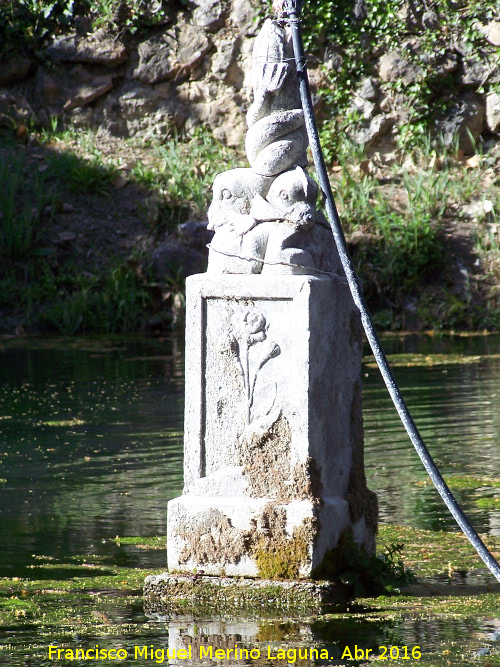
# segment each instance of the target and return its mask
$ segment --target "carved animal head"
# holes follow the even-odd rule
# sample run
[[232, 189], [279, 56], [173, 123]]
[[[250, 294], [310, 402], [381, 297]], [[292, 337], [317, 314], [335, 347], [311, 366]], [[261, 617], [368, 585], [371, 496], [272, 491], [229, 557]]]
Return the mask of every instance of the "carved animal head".
[[276, 178], [268, 192], [267, 201], [273, 206], [280, 211], [284, 218], [298, 228], [306, 228], [311, 226], [316, 220], [315, 204], [318, 192], [318, 187], [312, 178], [308, 176], [304, 169], [298, 167], [293, 170], [285, 172]]
[[295, 169], [287, 171], [279, 175], [274, 181], [268, 192], [267, 197], [268, 202], [277, 207], [283, 209], [290, 208], [299, 202], [306, 202], [314, 207], [318, 193], [318, 187], [314, 180], [309, 176], [302, 167], [296, 167]]
[[231, 220], [236, 215], [248, 215], [250, 211], [252, 198], [257, 194], [262, 195], [266, 193], [271, 179], [257, 175], [250, 169], [239, 168], [224, 172], [216, 176], [213, 186], [213, 199], [208, 211], [209, 229], [215, 229], [226, 224], [231, 224]]

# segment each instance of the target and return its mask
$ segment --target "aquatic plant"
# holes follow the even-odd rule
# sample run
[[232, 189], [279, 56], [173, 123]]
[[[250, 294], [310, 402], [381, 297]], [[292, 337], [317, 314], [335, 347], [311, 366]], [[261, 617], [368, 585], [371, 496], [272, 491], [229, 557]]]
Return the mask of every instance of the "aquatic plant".
[[380, 554], [370, 554], [354, 542], [352, 531], [349, 529], [342, 534], [337, 547], [327, 552], [320, 566], [314, 570], [313, 575], [314, 579], [323, 579], [336, 582], [349, 595], [353, 597], [364, 597], [375, 596], [394, 592], [399, 594], [400, 588], [416, 581], [414, 573], [406, 567], [402, 559], [405, 544], [399, 543], [390, 543]]

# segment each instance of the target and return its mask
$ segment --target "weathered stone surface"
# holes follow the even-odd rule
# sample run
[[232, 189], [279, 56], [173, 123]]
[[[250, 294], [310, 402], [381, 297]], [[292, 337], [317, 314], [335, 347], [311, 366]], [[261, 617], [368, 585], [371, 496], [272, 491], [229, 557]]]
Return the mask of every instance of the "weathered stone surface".
[[194, 25], [202, 29], [213, 31], [219, 28], [223, 25], [229, 10], [229, 0], [195, 0], [196, 8], [193, 13], [193, 21]]
[[464, 58], [462, 62], [463, 68], [463, 72], [461, 76], [461, 81], [462, 85], [474, 88], [476, 89], [484, 85], [495, 68], [494, 63], [489, 63], [487, 59], [478, 59], [473, 57], [471, 58]]
[[414, 3], [409, 0], [403, 0], [397, 12], [399, 17], [406, 22], [408, 28], [412, 31], [420, 27], [420, 17], [416, 7]]
[[241, 145], [241, 142], [244, 135], [245, 123], [243, 114], [241, 108], [235, 100], [233, 94], [227, 93], [225, 95], [210, 102], [197, 104], [193, 106], [196, 115], [194, 119], [191, 119], [191, 126], [205, 123], [209, 126], [217, 140], [229, 146], [234, 147]]
[[490, 23], [483, 25], [479, 26], [480, 31], [483, 33], [488, 41], [495, 46], [500, 46], [500, 21], [491, 21]]
[[285, 171], [276, 178], [262, 176], [249, 169], [237, 169], [224, 172], [216, 177], [214, 184], [214, 198], [208, 212], [209, 228], [216, 232], [210, 247], [209, 260], [209, 273], [267, 274], [272, 273], [317, 275], [317, 271], [335, 273], [341, 270], [339, 261], [330, 230], [325, 227], [322, 217], [315, 209], [317, 186], [302, 168], [298, 167], [294, 170]]
[[426, 10], [422, 15], [421, 22], [424, 27], [431, 30], [439, 27], [440, 23], [439, 19], [436, 13], [432, 10]]
[[392, 51], [382, 56], [379, 62], [379, 75], [382, 81], [393, 82], [401, 81], [406, 85], [412, 84], [421, 79], [423, 75], [422, 69], [403, 57], [397, 51]]
[[43, 66], [38, 68], [35, 84], [36, 88], [37, 97], [45, 112], [50, 116], [60, 116], [64, 106], [71, 97], [72, 90], [69, 87], [68, 74], [62, 66], [57, 65], [49, 69]]
[[301, 109], [289, 109], [291, 110], [275, 111], [262, 118], [250, 127], [246, 136], [245, 146], [248, 159], [252, 167], [256, 172], [265, 176], [275, 176], [295, 165], [306, 163], [305, 153], [308, 141], [304, 125], [304, 117]]
[[24, 80], [35, 70], [35, 63], [30, 59], [21, 55], [14, 55], [0, 62], [0, 86], [10, 85]]
[[456, 53], [449, 51], [444, 53], [444, 55], [438, 57], [437, 59], [433, 57], [432, 60], [434, 71], [436, 77], [443, 78], [447, 77], [451, 73], [455, 72], [458, 66], [458, 58]]
[[256, 11], [260, 4], [258, 0], [232, 0], [232, 7], [230, 17], [230, 21], [234, 26], [238, 28], [241, 33], [251, 35], [256, 33], [258, 26], [255, 21]]
[[255, 41], [252, 59], [252, 76], [254, 100], [247, 114], [248, 131], [246, 136], [245, 147], [248, 159], [254, 171], [265, 176], [275, 176], [298, 165], [307, 165], [306, 150], [308, 141], [301, 104], [296, 70], [293, 58], [293, 49], [290, 30], [283, 28], [277, 23], [268, 19], [264, 24]]
[[240, 46], [239, 39], [232, 38], [219, 42], [217, 52], [212, 60], [212, 73], [218, 79], [236, 87], [240, 88], [242, 84], [244, 75], [236, 60], [236, 54]]
[[498, 133], [500, 132], [500, 94], [492, 92], [488, 94], [486, 98], [486, 117], [488, 128], [491, 132]]
[[207, 274], [187, 279], [186, 403], [185, 424], [185, 494], [169, 503], [168, 541], [169, 570], [189, 571], [200, 567], [208, 574], [260, 576], [286, 553], [296, 555], [289, 571], [291, 578], [308, 577], [347, 529], [351, 531], [357, 543], [373, 551], [377, 511], [375, 497], [366, 488], [362, 460], [363, 439], [359, 377], [361, 342], [359, 322], [346, 283], [340, 279], [317, 279], [307, 276], [281, 276], [278, 284], [273, 276], [211, 276]]
[[26, 99], [21, 93], [7, 90], [0, 89], [0, 126], [6, 127], [10, 129], [15, 129], [21, 124], [26, 124], [31, 121], [37, 122], [37, 117], [34, 111]]
[[[199, 654], [198, 644], [215, 645], [215, 636], [232, 635], [239, 645], [249, 640], [254, 647], [260, 624], [248, 620], [248, 615], [257, 610], [261, 613], [296, 612], [323, 613], [327, 604], [345, 601], [345, 597], [334, 583], [323, 581], [283, 581], [198, 575], [198, 576], [164, 573], [159, 575], [149, 575], [144, 582], [144, 606], [146, 614], [158, 621], [169, 621], [169, 650], [171, 656], [174, 648], [180, 649], [191, 643], [193, 650], [193, 662]], [[230, 616], [232, 621], [204, 621], [201, 627], [198, 621], [189, 623], [184, 615], [195, 613], [199, 616], [212, 612], [215, 608], [222, 614]], [[183, 619], [175, 618], [175, 612], [183, 612]], [[244, 614], [245, 620], [238, 621], [239, 616]], [[304, 632], [299, 635], [304, 640]]]
[[80, 83], [76, 82], [74, 87], [68, 91], [69, 97], [63, 108], [64, 111], [69, 111], [76, 108], [85, 106], [91, 103], [111, 90], [113, 86], [113, 81], [111, 76], [89, 77], [89, 81]]
[[175, 32], [171, 30], [159, 36], [155, 36], [147, 39], [138, 45], [138, 63], [132, 72], [132, 77], [136, 78], [146, 83], [154, 83], [174, 77], [178, 69], [176, 57], [177, 47], [177, 42]]
[[120, 136], [135, 136], [139, 134], [168, 135], [174, 128], [181, 129], [189, 115], [189, 111], [175, 94], [170, 94], [170, 86], [169, 81], [153, 87], [129, 79], [123, 86], [105, 97], [102, 101], [97, 101], [94, 116], [94, 122], [114, 134]]
[[368, 148], [386, 134], [394, 124], [394, 119], [383, 114], [378, 114], [370, 119], [370, 123], [367, 128], [366, 126], [353, 133], [353, 139], [355, 142]]
[[45, 55], [51, 60], [55, 62], [64, 62], [64, 61], [107, 65], [112, 67], [120, 64], [126, 61], [128, 57], [127, 51], [124, 45], [117, 38], [113, 38], [108, 35], [102, 30], [97, 31], [84, 37], [79, 37], [76, 33], [68, 36], [56, 37], [53, 42], [45, 51]]
[[451, 145], [458, 134], [459, 147], [467, 154], [473, 153], [475, 149], [470, 137], [469, 131], [475, 141], [477, 140], [484, 128], [486, 112], [483, 100], [478, 96], [472, 93], [467, 93], [464, 97], [456, 101], [454, 108], [446, 115], [444, 119], [438, 122], [436, 127], [437, 133], [442, 134], [445, 145]]
[[[47, 68], [43, 62], [21, 56], [5, 57], [0, 66], [0, 85], [9, 86], [28, 79], [22, 90], [44, 125], [49, 126], [50, 116], [68, 113], [72, 123], [77, 117], [121, 136], [160, 134], [175, 128], [184, 128], [189, 132], [198, 125], [206, 124], [220, 140], [234, 146], [240, 145], [245, 131], [243, 114], [252, 102], [251, 57], [252, 39], [260, 24], [255, 19], [263, 4], [258, 0], [198, 0], [185, 9], [181, 3], [168, 3], [168, 29], [155, 27], [150, 30], [148, 39], [136, 34], [125, 43], [120, 36], [111, 36], [101, 29], [91, 34], [92, 25], [88, 17], [77, 17], [76, 30], [71, 35], [57, 36], [43, 54], [52, 60], [54, 68]], [[394, 133], [387, 133], [377, 117], [380, 111], [398, 126], [406, 124], [411, 100], [388, 92], [382, 80], [410, 82], [418, 81], [423, 73], [409, 53], [418, 54], [422, 66], [434, 81], [455, 72], [454, 82], [476, 91], [480, 89], [493, 90], [500, 79], [499, 69], [490, 45], [483, 40], [484, 49], [471, 53], [462, 35], [441, 42], [440, 48], [433, 52], [423, 49], [419, 33], [423, 26], [435, 24], [435, 14], [405, 0], [398, 11], [411, 29], [404, 42], [380, 61], [380, 78], [374, 76], [361, 82], [356, 91], [356, 104], [363, 117], [358, 140], [369, 148], [392, 142]], [[312, 59], [309, 71], [316, 111], [319, 118], [330, 110], [315, 103], [314, 88], [321, 90], [329, 85], [323, 68], [336, 70], [342, 67], [342, 54], [328, 45], [321, 67]], [[124, 76], [135, 76], [151, 90], [121, 100]], [[71, 81], [74, 63], [90, 64], [88, 71], [98, 79], [95, 83]], [[493, 45], [497, 45], [500, 21], [476, 26]], [[113, 67], [114, 88], [108, 89], [99, 78], [109, 73], [108, 67]], [[38, 98], [41, 80], [33, 77], [35, 70], [43, 70], [42, 99]], [[166, 84], [170, 85], [159, 95], [155, 89]], [[294, 134], [284, 146], [295, 145]], [[190, 89], [189, 100], [185, 97], [184, 85]], [[300, 108], [300, 103], [286, 109]], [[205, 54], [198, 59], [197, 50]]]
[[362, 99], [374, 102], [378, 96], [378, 92], [377, 87], [373, 79], [368, 77], [362, 81], [358, 89], [358, 94]]
[[149, 38], [138, 44], [138, 61], [132, 70], [131, 76], [143, 82], [152, 84], [174, 78], [185, 77], [202, 59], [211, 47], [210, 41], [202, 31], [189, 24], [182, 22], [158, 35]]
[[177, 279], [180, 277], [184, 278], [190, 275], [204, 271], [207, 263], [206, 254], [199, 249], [191, 248], [187, 247], [180, 239], [173, 238], [166, 241], [155, 248], [152, 257], [152, 266], [155, 276], [160, 280], [165, 281], [173, 278]]
[[351, 109], [359, 111], [362, 115], [365, 120], [370, 120], [373, 116], [376, 110], [376, 105], [375, 103], [364, 98], [357, 94], [355, 94], [352, 102]]
[[48, 70], [40, 66], [37, 76], [36, 84], [38, 96], [46, 112], [50, 115], [59, 115], [63, 112], [69, 112], [75, 109], [87, 106], [99, 98], [105, 96], [113, 87], [113, 78], [109, 75], [96, 75], [90, 72], [82, 65], [75, 65], [69, 72], [59, 64]]
[[[294, 579], [310, 577], [331, 550], [353, 540], [368, 551], [374, 551], [377, 516], [377, 499], [366, 487], [363, 463], [363, 434], [359, 375], [362, 340], [358, 315], [345, 280], [339, 276], [340, 264], [325, 217], [316, 209], [318, 186], [305, 170], [307, 139], [289, 30], [279, 22], [267, 20], [255, 41], [252, 59], [253, 101], [247, 114], [246, 152], [251, 167], [228, 170], [215, 177], [208, 228], [216, 232], [210, 246], [208, 273], [187, 279], [186, 376], [184, 494], [168, 503], [168, 563], [170, 571], [200, 571], [211, 575], [252, 576]], [[196, 99], [196, 87], [184, 86], [186, 98]]]

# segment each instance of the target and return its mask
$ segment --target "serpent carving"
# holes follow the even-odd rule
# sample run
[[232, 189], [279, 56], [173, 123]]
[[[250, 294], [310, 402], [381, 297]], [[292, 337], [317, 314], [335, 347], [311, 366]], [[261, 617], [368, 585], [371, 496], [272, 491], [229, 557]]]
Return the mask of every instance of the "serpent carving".
[[289, 28], [276, 21], [268, 19], [264, 24], [255, 41], [252, 57], [252, 78], [254, 99], [247, 113], [247, 130], [245, 146], [250, 168], [233, 169], [219, 174], [214, 181], [213, 200], [208, 212], [209, 228], [216, 231], [210, 248], [208, 272], [221, 273], [314, 273], [314, 269], [336, 273], [339, 263], [324, 216], [315, 209], [318, 187], [306, 172], [308, 138], [304, 120]]
[[307, 166], [306, 150], [308, 141], [296, 78], [296, 71], [289, 31], [283, 28], [278, 23], [268, 19], [256, 39], [252, 59], [252, 73], [254, 100], [247, 114], [248, 131], [245, 144], [247, 156], [250, 164], [257, 173], [267, 176], [275, 176], [298, 165]]

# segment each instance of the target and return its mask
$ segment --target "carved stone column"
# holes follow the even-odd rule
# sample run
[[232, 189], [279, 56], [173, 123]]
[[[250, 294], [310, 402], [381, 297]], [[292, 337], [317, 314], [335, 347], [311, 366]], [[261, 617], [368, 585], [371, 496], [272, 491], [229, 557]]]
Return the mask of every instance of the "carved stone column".
[[365, 487], [360, 372], [362, 339], [360, 322], [345, 281], [328, 223], [316, 205], [319, 188], [307, 172], [307, 139], [289, 30], [284, 22], [267, 20], [255, 41], [252, 64], [254, 99], [247, 115], [246, 151], [250, 166], [219, 173], [214, 182], [212, 203], [208, 212], [209, 226], [215, 233], [210, 249], [208, 272], [187, 280], [185, 455], [185, 493], [168, 504], [168, 564], [170, 571], [285, 578], [310, 577], [328, 559], [336, 559], [334, 548], [354, 542], [369, 551], [374, 551], [377, 516], [377, 498]]
[[363, 464], [363, 441], [360, 372], [362, 338], [359, 319], [344, 278], [289, 275], [201, 275], [187, 279], [185, 451], [185, 493], [168, 504], [168, 570], [211, 574], [294, 578], [310, 576], [346, 531], [358, 545], [373, 552], [377, 512], [376, 497], [366, 487]]

